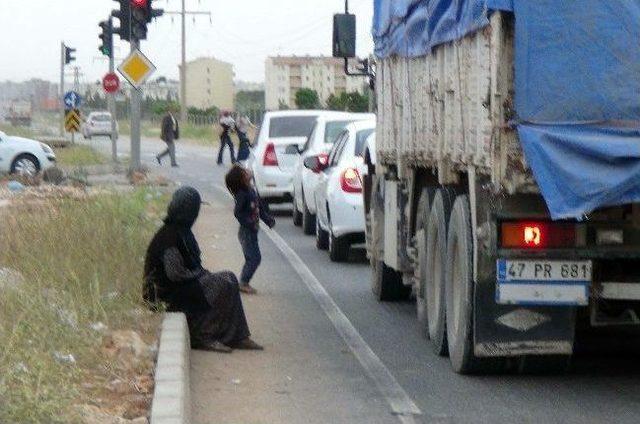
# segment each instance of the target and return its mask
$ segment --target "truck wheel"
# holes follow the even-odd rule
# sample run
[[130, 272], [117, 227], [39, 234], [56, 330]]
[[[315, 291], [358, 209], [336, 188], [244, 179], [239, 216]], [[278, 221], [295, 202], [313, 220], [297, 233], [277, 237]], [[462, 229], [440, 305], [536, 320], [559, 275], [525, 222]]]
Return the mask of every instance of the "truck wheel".
[[336, 237], [331, 231], [329, 239], [329, 256], [331, 261], [336, 262], [344, 262], [348, 260], [350, 245], [345, 237]]
[[311, 214], [307, 206], [306, 200], [303, 195], [303, 198], [302, 225], [304, 234], [309, 235], [314, 235], [316, 231], [316, 221], [317, 219], [315, 215]]
[[427, 317], [427, 331], [432, 343], [432, 347], [435, 353], [444, 357], [448, 352], [446, 328], [446, 312], [445, 271], [447, 244], [447, 228], [452, 207], [455, 197], [455, 193], [452, 189], [442, 188], [436, 193], [426, 227], [426, 245], [425, 278], [424, 276]]
[[416, 273], [418, 278], [418, 283], [416, 289], [416, 306], [417, 318], [420, 330], [424, 335], [428, 337], [427, 328], [428, 324], [426, 294], [425, 286], [426, 272], [426, 251], [427, 223], [430, 212], [430, 199], [429, 192], [425, 187], [421, 193], [418, 204], [416, 216], [416, 235], [418, 255], [418, 261]]
[[372, 290], [375, 296], [378, 301], [391, 301], [404, 300], [408, 299], [411, 294], [411, 287], [404, 286], [401, 273], [394, 270], [386, 265], [382, 260], [372, 259]]
[[329, 244], [329, 234], [320, 227], [319, 220], [316, 219], [316, 245], [317, 249], [321, 250], [325, 250], [328, 248]]
[[455, 201], [450, 218], [447, 245], [445, 275], [447, 341], [452, 368], [458, 373], [466, 374], [478, 371], [478, 360], [473, 353], [473, 299], [474, 293], [472, 269], [472, 239], [469, 203], [467, 195], [461, 195]]
[[293, 210], [292, 216], [293, 218], [293, 222], [294, 226], [298, 226], [298, 227], [302, 225], [302, 214], [299, 210], [297, 206], [297, 196], [295, 195], [295, 191], [294, 189]]

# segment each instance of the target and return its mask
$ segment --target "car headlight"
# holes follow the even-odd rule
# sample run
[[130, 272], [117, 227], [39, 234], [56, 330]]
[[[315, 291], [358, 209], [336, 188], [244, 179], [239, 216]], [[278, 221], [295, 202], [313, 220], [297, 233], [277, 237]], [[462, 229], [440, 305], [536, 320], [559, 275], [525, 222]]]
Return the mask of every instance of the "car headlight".
[[41, 147], [45, 154], [54, 154], [54, 152], [51, 147], [46, 144], [42, 143], [40, 143]]

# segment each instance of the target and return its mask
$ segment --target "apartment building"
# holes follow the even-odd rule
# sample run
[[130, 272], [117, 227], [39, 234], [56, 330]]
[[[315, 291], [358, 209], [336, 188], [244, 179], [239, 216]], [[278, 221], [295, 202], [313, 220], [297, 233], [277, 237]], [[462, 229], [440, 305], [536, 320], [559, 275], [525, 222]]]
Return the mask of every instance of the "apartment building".
[[310, 56], [279, 56], [266, 58], [265, 88], [266, 106], [267, 110], [278, 110], [282, 104], [289, 108], [295, 108], [295, 96], [297, 91], [302, 88], [314, 89], [318, 94], [323, 105], [331, 94], [339, 95], [344, 92], [364, 92], [367, 82], [365, 77], [347, 77], [344, 72], [344, 60], [331, 57], [318, 56], [314, 57]]
[[206, 109], [212, 107], [216, 107], [222, 110], [233, 110], [235, 90], [234, 81], [235, 76], [232, 64], [218, 60], [214, 58], [205, 58], [204, 57], [186, 63], [187, 84], [186, 88], [187, 96], [187, 106], [202, 109]]

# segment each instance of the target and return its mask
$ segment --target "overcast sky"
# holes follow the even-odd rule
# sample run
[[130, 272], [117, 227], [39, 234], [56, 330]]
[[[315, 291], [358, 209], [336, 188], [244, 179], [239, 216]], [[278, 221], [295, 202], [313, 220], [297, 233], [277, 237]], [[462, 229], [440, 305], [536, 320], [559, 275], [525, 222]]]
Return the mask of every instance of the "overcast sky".
[[[332, 14], [344, 10], [344, 0], [187, 0], [187, 9], [192, 10], [211, 11], [212, 21], [206, 16], [189, 17], [187, 21], [187, 60], [202, 56], [212, 56], [233, 63], [237, 79], [260, 82], [264, 81], [264, 61], [267, 56], [278, 55], [331, 54], [331, 38]], [[21, 81], [36, 77], [54, 81], [59, 79], [60, 43], [63, 39], [69, 46], [77, 48], [77, 63], [84, 74], [83, 81], [94, 81], [102, 77], [108, 65], [98, 51], [98, 22], [106, 17], [119, 4], [112, 0], [0, 0], [0, 81], [8, 80]], [[178, 65], [180, 58], [180, 20], [178, 16], [164, 16], [150, 25], [148, 41], [142, 43], [142, 50], [158, 68], [156, 76], [178, 77]], [[350, 0], [350, 9], [358, 18], [358, 53], [363, 56], [371, 53], [373, 47], [370, 32], [374, 0]], [[177, 11], [181, 5], [181, 0], [154, 0], [154, 7]], [[128, 52], [128, 43], [116, 42], [116, 57], [123, 58]]]

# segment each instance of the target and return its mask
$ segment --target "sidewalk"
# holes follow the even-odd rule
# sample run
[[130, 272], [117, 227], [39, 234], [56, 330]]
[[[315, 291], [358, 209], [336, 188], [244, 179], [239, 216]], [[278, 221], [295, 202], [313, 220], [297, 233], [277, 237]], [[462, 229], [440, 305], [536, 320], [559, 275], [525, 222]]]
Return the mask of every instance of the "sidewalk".
[[[235, 351], [230, 355], [196, 351], [191, 352], [191, 381], [193, 405], [193, 422], [197, 424], [226, 423], [394, 423], [398, 420], [392, 416], [387, 405], [304, 285], [268, 238], [262, 233], [260, 241], [264, 260], [254, 280], [254, 286], [260, 291], [257, 296], [242, 296], [253, 338], [266, 347], [264, 352]], [[236, 236], [237, 224], [233, 216], [231, 202], [207, 198], [212, 204], [203, 208], [195, 231], [202, 249], [205, 266], [212, 271], [227, 269], [239, 273], [243, 260]]]

